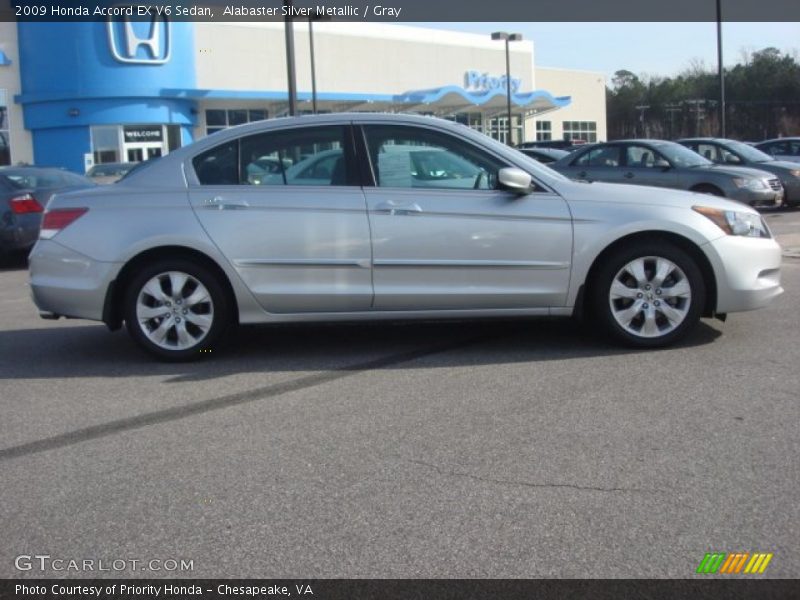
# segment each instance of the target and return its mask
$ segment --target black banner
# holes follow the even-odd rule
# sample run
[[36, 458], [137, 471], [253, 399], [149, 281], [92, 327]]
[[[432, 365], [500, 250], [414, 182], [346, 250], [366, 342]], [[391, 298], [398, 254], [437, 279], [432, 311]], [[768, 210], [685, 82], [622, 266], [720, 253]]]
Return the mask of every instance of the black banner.
[[724, 580], [418, 580], [144, 580], [119, 580], [107, 579], [85, 580], [7, 580], [0, 582], [0, 599], [68, 600], [111, 599], [149, 600], [166, 599], [192, 599], [203, 600], [240, 598], [276, 599], [283, 598], [326, 600], [507, 600], [520, 599], [573, 600], [579, 599], [610, 600], [666, 599], [709, 600], [746, 599], [773, 600], [796, 599], [800, 594], [800, 582], [796, 580], [757, 580], [739, 578]]
[[[109, 19], [168, 19], [176, 21], [282, 21], [288, 17], [300, 20], [319, 19], [371, 22], [549, 22], [697, 22], [717, 20], [716, 2], [712, 0], [564, 0], [440, 0], [434, 2], [427, 0], [293, 0], [286, 5], [283, 0], [157, 0], [153, 2], [124, 0], [51, 0], [38, 2], [27, 0], [0, 0], [0, 20], [43, 21], [103, 21]], [[800, 1], [792, 0], [721, 0], [722, 20], [728, 22], [785, 22], [800, 21]]]

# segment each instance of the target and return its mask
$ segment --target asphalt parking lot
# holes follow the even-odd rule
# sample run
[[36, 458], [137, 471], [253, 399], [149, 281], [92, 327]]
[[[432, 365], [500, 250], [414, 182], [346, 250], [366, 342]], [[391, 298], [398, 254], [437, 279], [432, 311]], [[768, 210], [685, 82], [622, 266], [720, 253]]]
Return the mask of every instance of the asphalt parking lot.
[[[299, 577], [520, 577], [692, 577], [705, 552], [774, 552], [766, 577], [797, 577], [800, 572], [800, 393], [798, 296], [800, 292], [800, 211], [778, 211], [766, 217], [786, 250], [783, 274], [785, 294], [769, 309], [731, 315], [726, 323], [708, 320], [680, 347], [650, 352], [623, 350], [591, 337], [570, 321], [533, 320], [489, 322], [256, 327], [241, 329], [214, 359], [179, 365], [159, 364], [142, 354], [124, 332], [109, 333], [102, 323], [40, 320], [28, 296], [24, 264], [6, 264], [0, 271], [0, 577], [82, 576]], [[38, 554], [60, 559], [192, 560], [190, 572], [135, 570], [96, 573], [15, 568], [16, 556]]]

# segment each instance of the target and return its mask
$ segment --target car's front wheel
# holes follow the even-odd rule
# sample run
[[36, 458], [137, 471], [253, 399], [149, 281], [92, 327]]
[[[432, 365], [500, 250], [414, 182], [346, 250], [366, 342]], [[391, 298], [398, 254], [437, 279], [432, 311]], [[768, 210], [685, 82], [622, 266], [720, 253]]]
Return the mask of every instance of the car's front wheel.
[[592, 311], [602, 328], [624, 343], [639, 347], [654, 347], [667, 345], [684, 336], [699, 320], [705, 301], [706, 292], [702, 274], [694, 259], [681, 248], [666, 243], [638, 243], [612, 253], [600, 266], [593, 280], [591, 290]]
[[229, 310], [226, 295], [216, 276], [207, 268], [190, 260], [176, 259], [158, 261], [138, 271], [128, 285], [125, 297], [124, 312], [127, 328], [133, 339], [146, 350], [162, 359], [176, 361], [198, 358], [209, 351], [220, 338], [229, 322]]

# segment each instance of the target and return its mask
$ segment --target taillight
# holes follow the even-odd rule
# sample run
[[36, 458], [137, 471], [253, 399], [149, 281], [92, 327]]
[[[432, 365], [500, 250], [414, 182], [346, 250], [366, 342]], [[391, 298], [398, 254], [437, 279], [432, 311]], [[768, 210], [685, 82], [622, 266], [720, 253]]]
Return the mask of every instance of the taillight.
[[44, 210], [41, 204], [37, 201], [35, 197], [29, 193], [27, 193], [22, 195], [11, 198], [9, 202], [11, 210], [14, 214], [40, 213]]
[[50, 239], [60, 231], [68, 226], [88, 211], [88, 208], [65, 208], [61, 209], [55, 209], [47, 211], [44, 215], [40, 231], [40, 238], [45, 239]]

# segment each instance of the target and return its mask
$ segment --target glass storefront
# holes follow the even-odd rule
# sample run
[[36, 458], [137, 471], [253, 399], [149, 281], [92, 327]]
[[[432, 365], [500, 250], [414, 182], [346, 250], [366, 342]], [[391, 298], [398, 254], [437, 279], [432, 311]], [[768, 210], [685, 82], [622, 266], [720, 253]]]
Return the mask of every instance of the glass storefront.
[[95, 164], [118, 162], [140, 162], [159, 157], [181, 146], [180, 126], [174, 125], [146, 124], [129, 125], [92, 126], [91, 131], [92, 154]]
[[[508, 120], [507, 116], [502, 116], [491, 118], [485, 117], [481, 112], [472, 112], [468, 113], [458, 113], [447, 118], [460, 123], [461, 123], [488, 135], [504, 143], [507, 143], [509, 133], [508, 130]], [[523, 124], [520, 115], [512, 115], [512, 140], [514, 144], [518, 144], [524, 141], [524, 133]]]
[[578, 140], [582, 140], [586, 142], [593, 143], [597, 141], [597, 123], [593, 121], [563, 121], [563, 139], [569, 141]]
[[205, 109], [206, 130], [206, 134], [209, 135], [222, 130], [228, 127], [266, 119], [269, 115], [267, 110], [259, 109]]

